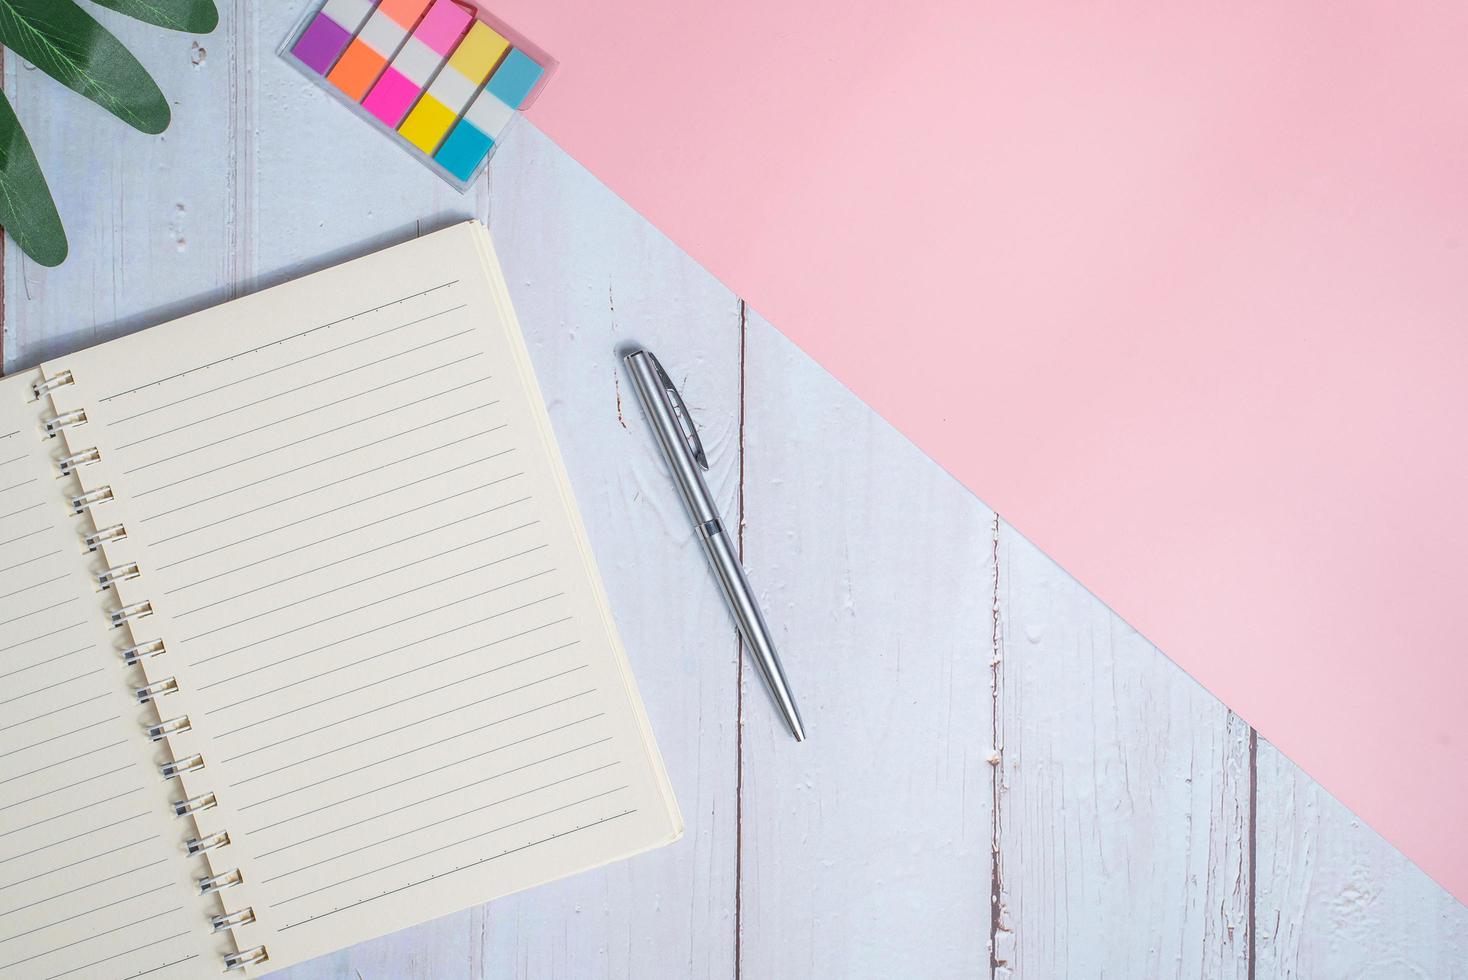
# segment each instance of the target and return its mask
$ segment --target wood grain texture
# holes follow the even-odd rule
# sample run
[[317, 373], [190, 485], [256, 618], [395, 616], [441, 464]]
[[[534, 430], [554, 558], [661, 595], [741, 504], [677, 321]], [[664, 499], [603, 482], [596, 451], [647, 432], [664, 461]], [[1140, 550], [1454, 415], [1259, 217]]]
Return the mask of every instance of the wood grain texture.
[[998, 902], [995, 929], [995, 976], [1181, 977], [1239, 980], [1249, 977], [1249, 731], [1218, 702], [1025, 539], [1002, 523], [996, 525], [1000, 617], [995, 669], [998, 710], [998, 860], [994, 881]]
[[232, 132], [227, 125], [233, 83], [223, 56], [236, 25], [226, 3], [217, 35], [200, 39], [152, 27], [97, 7], [90, 11], [124, 41], [157, 80], [172, 108], [172, 126], [161, 136], [144, 135], [14, 56], [5, 61], [6, 90], [33, 144], [62, 217], [70, 244], [70, 258], [56, 270], [38, 267], [7, 242], [5, 350], [7, 364], [31, 364], [56, 354], [85, 347], [226, 299], [233, 281], [228, 244]]
[[492, 229], [621, 631], [685, 818], [685, 838], [650, 855], [503, 901], [476, 914], [475, 952], [485, 976], [642, 978], [656, 976], [726, 977], [733, 971], [737, 814], [737, 643], [696, 537], [627, 386], [614, 348], [633, 341], [669, 353], [668, 370], [685, 383], [690, 410], [709, 423], [702, 432], [710, 457], [718, 462], [709, 482], [726, 514], [736, 512], [739, 463], [739, 306], [733, 295], [528, 126], [495, 157]]
[[1260, 740], [1258, 757], [1259, 823], [1256, 894], [1257, 976], [1288, 980], [1323, 977], [1359, 980], [1382, 978], [1449, 980], [1468, 978], [1468, 911], [1267, 742]]
[[[71, 234], [73, 256], [60, 270], [37, 269], [6, 243], [3, 368], [11, 371], [474, 215], [491, 224], [591, 537], [689, 828], [678, 846], [378, 940], [296, 968], [291, 977], [1139, 977], [1276, 978], [1468, 976], [1468, 913], [1050, 562], [531, 127], [517, 126], [479, 187], [462, 197], [301, 78], [274, 54], [302, 5], [221, 0], [222, 28], [209, 39], [169, 34], [102, 13], [155, 74], [174, 107], [175, 124], [163, 138], [145, 138], [11, 58], [4, 79], [46, 168]], [[739, 515], [750, 574], [776, 629], [813, 738], [802, 747], [788, 741], [737, 642], [689, 528], [610, 353], [624, 339], [655, 346], [687, 389], [714, 463], [713, 480], [729, 518]]]
[[986, 962], [990, 855], [989, 664], [993, 572], [987, 538], [992, 513], [766, 323], [751, 315], [747, 337], [743, 555], [773, 629], [810, 737], [803, 745], [792, 741], [752, 665], [743, 670], [741, 964], [747, 976], [936, 977], [972, 975]]

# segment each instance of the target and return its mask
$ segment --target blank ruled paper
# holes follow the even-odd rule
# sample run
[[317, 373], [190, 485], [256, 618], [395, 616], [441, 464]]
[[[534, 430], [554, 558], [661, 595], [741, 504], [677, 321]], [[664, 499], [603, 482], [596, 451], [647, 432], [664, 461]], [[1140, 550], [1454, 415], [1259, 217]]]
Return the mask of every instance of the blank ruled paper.
[[195, 976], [202, 955], [202, 905], [187, 888], [183, 866], [168, 845], [172, 824], [165, 787], [148, 761], [120, 662], [107, 652], [105, 609], [87, 583], [73, 515], [67, 511], [63, 485], [41, 444], [41, 407], [31, 402], [29, 388], [14, 379], [0, 385], [0, 978]]
[[[669, 841], [681, 830], [677, 813], [618, 645], [504, 288], [482, 227], [464, 225], [85, 354], [76, 367], [117, 500], [146, 577], [163, 637], [232, 838], [231, 859], [246, 876], [235, 904], [252, 904], [274, 968]], [[87, 371], [93, 354], [110, 370]]]

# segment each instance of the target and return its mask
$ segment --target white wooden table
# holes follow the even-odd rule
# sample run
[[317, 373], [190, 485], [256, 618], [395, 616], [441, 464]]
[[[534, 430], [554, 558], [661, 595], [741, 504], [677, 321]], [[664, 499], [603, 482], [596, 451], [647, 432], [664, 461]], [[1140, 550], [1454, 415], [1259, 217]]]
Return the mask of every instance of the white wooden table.
[[[302, 80], [274, 54], [302, 4], [221, 0], [222, 27], [207, 39], [165, 34], [100, 12], [151, 69], [174, 105], [174, 126], [161, 138], [142, 137], [10, 56], [3, 80], [43, 163], [70, 233], [73, 256], [57, 271], [37, 268], [6, 244], [3, 365], [7, 371], [286, 279], [474, 214], [492, 227], [633, 663], [688, 824], [684, 840], [657, 853], [344, 951], [293, 971], [304, 977], [1228, 977], [1468, 977], [1468, 912], [792, 346], [743, 303], [528, 125], [520, 125], [494, 161], [489, 179], [462, 198]], [[727, 514], [740, 514], [744, 555], [780, 640], [812, 737], [797, 747], [785, 735], [737, 641], [646, 431], [619, 385], [612, 347], [633, 338], [655, 347], [679, 379], [702, 426]]]

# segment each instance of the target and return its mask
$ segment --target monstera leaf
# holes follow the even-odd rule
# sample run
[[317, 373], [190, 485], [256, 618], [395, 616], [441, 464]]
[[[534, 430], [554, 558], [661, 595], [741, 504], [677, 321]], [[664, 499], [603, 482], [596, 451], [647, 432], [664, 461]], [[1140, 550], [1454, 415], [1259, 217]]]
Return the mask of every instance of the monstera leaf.
[[[144, 133], [155, 134], [167, 129], [170, 119], [168, 102], [150, 75], [120, 41], [73, 0], [0, 0], [0, 44], [63, 84], [81, 94]], [[67, 255], [67, 243], [55, 204], [30, 144], [12, 108], [6, 100], [0, 107], [0, 223], [29, 257], [46, 266], [59, 264]], [[208, 33], [217, 26], [219, 16], [212, 0], [95, 0], [99, 5], [160, 27], [193, 33]]]

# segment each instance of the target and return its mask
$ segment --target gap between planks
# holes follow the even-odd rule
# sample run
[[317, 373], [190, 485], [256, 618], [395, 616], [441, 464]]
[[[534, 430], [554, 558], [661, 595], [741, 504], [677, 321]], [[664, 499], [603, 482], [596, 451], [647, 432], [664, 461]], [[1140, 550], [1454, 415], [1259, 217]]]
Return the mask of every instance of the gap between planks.
[[[743, 924], [743, 905], [742, 882], [743, 877], [744, 757], [745, 706], [744, 687], [745, 645], [736, 628], [735, 633], [736, 657], [736, 817], [735, 848], [734, 941], [734, 980], [742, 980]], [[748, 309], [746, 303], [741, 297], [738, 301], [739, 328], [738, 449], [737, 509], [738, 553], [741, 564], [745, 561], [745, 508], [747, 393], [747, 371]]]
[[[1006, 794], [1004, 756], [1006, 737], [1003, 706], [1005, 679], [1005, 601], [1001, 591], [1005, 572], [1002, 547], [1007, 533], [1013, 533], [995, 512], [991, 525], [991, 613], [989, 650], [991, 675], [991, 748], [989, 757], [991, 785], [991, 837], [989, 951], [989, 980], [1009, 980], [1024, 975], [1022, 966], [1012, 960], [1017, 947], [1013, 936], [1026, 925], [1012, 920], [1006, 906], [1007, 891], [1004, 874]], [[1221, 725], [1226, 733], [1240, 723], [1247, 727], [1247, 805], [1246, 828], [1243, 836], [1245, 885], [1245, 980], [1257, 980], [1257, 933], [1258, 769], [1259, 733], [1226, 706]]]

